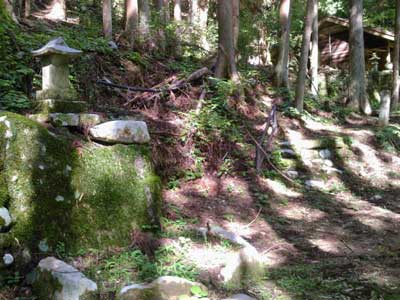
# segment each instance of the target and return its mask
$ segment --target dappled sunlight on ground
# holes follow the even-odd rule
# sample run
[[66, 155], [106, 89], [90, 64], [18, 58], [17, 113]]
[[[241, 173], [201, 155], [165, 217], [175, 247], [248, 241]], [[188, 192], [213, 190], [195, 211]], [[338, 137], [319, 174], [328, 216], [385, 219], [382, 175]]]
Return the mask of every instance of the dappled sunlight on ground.
[[[300, 174], [295, 180], [302, 188], [289, 184], [279, 177], [268, 178], [250, 173], [247, 177], [235, 176], [205, 176], [201, 179], [185, 183], [179, 188], [165, 192], [167, 203], [173, 203], [188, 218], [198, 217], [199, 224], [194, 226], [203, 226], [208, 222], [215, 223], [244, 237], [259, 250], [268, 266], [277, 272], [293, 265], [315, 263], [317, 269], [328, 263], [333, 264], [330, 270], [332, 279], [341, 281], [352, 280], [359, 282], [354, 288], [348, 288], [348, 293], [360, 295], [354, 299], [363, 299], [363, 295], [371, 288], [366, 285], [375, 284], [388, 286], [400, 281], [392, 274], [398, 274], [400, 269], [392, 264], [399, 264], [397, 254], [400, 249], [400, 241], [398, 234], [400, 227], [399, 182], [400, 160], [398, 156], [386, 152], [376, 147], [373, 130], [349, 128], [312, 121], [302, 127], [295, 122], [290, 127], [287, 123], [284, 130], [284, 140], [280, 141], [281, 148], [292, 149], [298, 154], [290, 159], [297, 161], [291, 168]], [[203, 244], [196, 244], [192, 251], [191, 260], [201, 263], [208, 257], [213, 261], [211, 265], [220, 263], [220, 259], [229, 252], [229, 248], [222, 247], [213, 254], [209, 252], [211, 248]], [[314, 187], [306, 187], [305, 182], [311, 179], [318, 181], [318, 185]], [[320, 152], [325, 149], [330, 149], [329, 157], [322, 157]], [[323, 293], [317, 289], [312, 291], [319, 295], [329, 295], [329, 289]], [[278, 284], [276, 296], [285, 294]], [[290, 293], [281, 299], [304, 299], [295, 297], [291, 298]], [[265, 281], [265, 286], [279, 282], [273, 282]]]
[[302, 194], [291, 189], [282, 183], [283, 182], [273, 180], [266, 178], [260, 178], [260, 183], [272, 190], [276, 195], [283, 197], [288, 197], [293, 198], [300, 197], [301, 195]]

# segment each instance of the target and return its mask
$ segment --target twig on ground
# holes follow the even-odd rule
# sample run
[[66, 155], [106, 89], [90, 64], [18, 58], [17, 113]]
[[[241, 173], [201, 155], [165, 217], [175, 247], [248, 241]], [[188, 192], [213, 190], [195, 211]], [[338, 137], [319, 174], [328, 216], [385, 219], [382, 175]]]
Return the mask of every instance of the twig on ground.
[[262, 210], [262, 208], [261, 206], [255, 218], [249, 223], [242, 228], [247, 228], [251, 226], [258, 218]]

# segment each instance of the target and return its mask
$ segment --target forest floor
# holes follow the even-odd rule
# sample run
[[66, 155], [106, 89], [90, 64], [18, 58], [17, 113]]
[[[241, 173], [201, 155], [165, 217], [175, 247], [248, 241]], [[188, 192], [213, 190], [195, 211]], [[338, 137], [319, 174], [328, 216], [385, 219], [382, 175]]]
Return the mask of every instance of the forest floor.
[[[90, 99], [93, 111], [101, 112], [115, 118], [137, 118], [145, 120], [149, 124], [155, 165], [164, 182], [162, 232], [155, 237], [163, 244], [155, 253], [155, 258], [147, 257], [137, 248], [98, 250], [73, 255], [60, 248], [56, 254], [71, 263], [97, 282], [101, 299], [114, 299], [119, 287], [129, 282], [146, 282], [160, 275], [175, 275], [199, 281], [203, 270], [218, 266], [235, 251], [234, 246], [225, 241], [205, 241], [195, 233], [196, 229], [208, 224], [217, 225], [242, 235], [262, 254], [267, 266], [263, 280], [242, 291], [263, 300], [353, 299], [400, 300], [400, 157], [395, 144], [390, 151], [382, 147], [377, 137], [376, 118], [368, 118], [350, 114], [339, 122], [332, 113], [315, 108], [311, 114], [295, 115], [264, 78], [262, 72], [256, 69], [256, 77], [246, 77], [248, 86], [246, 102], [236, 102], [225, 95], [230, 86], [210, 79], [196, 82], [178, 92], [156, 97], [147, 93], [135, 94], [95, 86], [95, 80], [106, 77], [119, 84], [152, 86], [168, 84], [202, 66], [198, 60], [159, 59], [123, 49], [114, 53], [88, 54], [80, 67], [85, 72], [76, 73], [80, 92]], [[272, 161], [283, 173], [292, 178], [289, 182], [265, 163], [260, 175], [254, 168], [255, 146], [251, 136], [259, 137], [264, 129], [266, 117], [274, 103], [279, 103], [278, 123], [279, 133], [270, 152]], [[33, 299], [28, 288], [23, 284], [13, 285], [11, 278], [9, 288], [0, 291], [0, 299]], [[204, 103], [199, 106], [200, 95], [204, 85], [209, 85]], [[226, 292], [216, 289], [208, 296], [218, 298], [225, 296]], [[399, 119], [392, 126], [400, 126]]]

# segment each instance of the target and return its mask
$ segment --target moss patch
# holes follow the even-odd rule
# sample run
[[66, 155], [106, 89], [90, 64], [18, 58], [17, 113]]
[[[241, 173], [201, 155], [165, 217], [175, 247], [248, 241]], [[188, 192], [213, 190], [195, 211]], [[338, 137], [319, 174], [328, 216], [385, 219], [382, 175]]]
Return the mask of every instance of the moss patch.
[[[125, 246], [130, 244], [129, 235], [131, 230], [137, 227], [154, 225], [154, 217], [158, 219], [161, 186], [160, 181], [153, 171], [149, 158], [148, 147], [134, 145], [96, 146], [90, 143], [78, 149], [72, 148], [72, 143], [63, 137], [56, 136], [35, 122], [16, 114], [1, 112], [0, 117], [6, 116], [11, 126], [12, 138], [5, 138], [4, 134], [0, 135], [0, 143], [9, 143], [9, 147], [0, 158], [0, 168], [4, 169], [2, 181], [9, 199], [9, 210], [16, 223], [9, 233], [22, 244], [37, 252], [39, 242], [45, 240], [51, 253], [59, 243], [63, 243], [70, 252], [95, 247], [101, 249], [107, 246]], [[138, 165], [138, 159], [143, 163]]]

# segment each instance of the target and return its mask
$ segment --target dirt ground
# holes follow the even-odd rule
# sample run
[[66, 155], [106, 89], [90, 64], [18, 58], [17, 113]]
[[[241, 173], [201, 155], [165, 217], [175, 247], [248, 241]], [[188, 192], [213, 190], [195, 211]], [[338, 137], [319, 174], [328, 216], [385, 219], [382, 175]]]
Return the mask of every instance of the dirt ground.
[[[207, 222], [218, 225], [242, 235], [262, 253], [268, 266], [265, 282], [253, 290], [245, 291], [266, 299], [400, 299], [400, 158], [377, 147], [373, 126], [363, 126], [326, 124], [310, 119], [300, 123], [282, 119], [280, 125], [284, 124], [280, 142], [289, 141], [297, 153], [294, 170], [298, 172], [297, 182], [304, 182], [311, 179], [323, 182], [318, 188], [294, 187], [280, 178], [270, 179], [248, 172], [243, 176], [217, 176], [209, 175], [195, 181], [188, 182], [173, 190], [166, 190], [164, 194], [166, 216], [170, 219], [198, 220], [196, 226], [205, 226]], [[309, 149], [305, 146], [312, 141], [319, 141], [345, 137], [347, 144]], [[319, 153], [323, 148], [330, 151], [328, 172], [323, 170]], [[248, 158], [254, 157], [254, 153], [250, 152]]]

